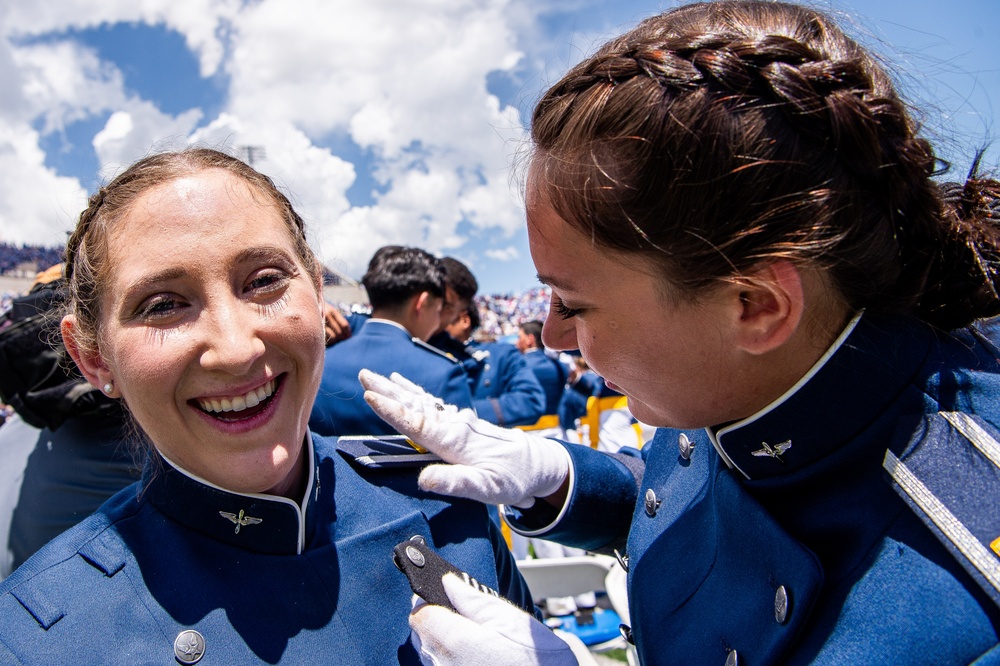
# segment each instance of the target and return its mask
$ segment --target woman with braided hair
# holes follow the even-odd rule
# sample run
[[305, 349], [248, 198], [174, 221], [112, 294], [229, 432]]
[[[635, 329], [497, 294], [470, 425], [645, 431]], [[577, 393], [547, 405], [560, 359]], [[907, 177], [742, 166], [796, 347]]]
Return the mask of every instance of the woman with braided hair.
[[142, 480], [117, 493], [95, 513], [45, 546], [0, 584], [0, 664], [419, 664], [409, 636], [410, 585], [393, 564], [393, 547], [418, 535], [483, 583], [533, 610], [531, 599], [499, 531], [481, 503], [426, 494], [417, 488], [413, 450], [352, 437], [351, 443], [312, 435], [307, 424], [323, 371], [324, 335], [320, 267], [306, 241], [303, 221], [270, 179], [233, 157], [207, 148], [151, 155], [134, 164], [93, 196], [67, 246], [68, 309], [60, 324], [66, 348], [86, 379], [110, 398], [120, 401], [150, 446]]
[[[517, 532], [595, 551], [617, 552], [628, 572], [629, 620], [623, 631], [643, 664], [998, 664], [1000, 617], [1000, 365], [997, 351], [975, 325], [998, 312], [998, 183], [973, 172], [967, 182], [943, 188], [934, 181], [936, 158], [878, 63], [822, 14], [796, 5], [758, 0], [722, 0], [681, 7], [648, 19], [575, 67], [543, 96], [534, 112], [526, 195], [529, 242], [540, 280], [553, 290], [543, 338], [552, 349], [578, 348], [591, 367], [623, 394], [637, 419], [662, 427], [645, 449], [613, 455], [488, 427], [466, 411], [424, 409], [428, 399], [399, 377], [364, 376], [368, 400], [388, 421], [450, 464], [427, 467], [419, 481], [428, 490], [504, 504], [506, 519]], [[409, 619], [427, 664], [574, 663], [528, 616], [493, 600], [476, 598], [445, 577], [456, 610], [419, 604]]]

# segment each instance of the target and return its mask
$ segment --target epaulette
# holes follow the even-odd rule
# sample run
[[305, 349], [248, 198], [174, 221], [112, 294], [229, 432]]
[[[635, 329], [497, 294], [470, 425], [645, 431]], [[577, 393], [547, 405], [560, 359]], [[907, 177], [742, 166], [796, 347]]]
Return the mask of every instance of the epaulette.
[[337, 438], [336, 447], [338, 451], [365, 467], [373, 469], [408, 467], [419, 467], [441, 460], [437, 455], [423, 450], [403, 435], [384, 435], [382, 436], [344, 436]]
[[1000, 496], [1000, 444], [997, 430], [978, 416], [957, 412], [941, 412], [925, 417], [924, 422], [898, 457], [889, 449], [882, 464], [891, 477], [893, 486], [913, 512], [923, 521], [994, 602], [1000, 605], [1000, 515], [995, 499]]
[[414, 344], [438, 355], [448, 360], [453, 363], [459, 363], [459, 360], [455, 356], [436, 347], [416, 337], [410, 338]]

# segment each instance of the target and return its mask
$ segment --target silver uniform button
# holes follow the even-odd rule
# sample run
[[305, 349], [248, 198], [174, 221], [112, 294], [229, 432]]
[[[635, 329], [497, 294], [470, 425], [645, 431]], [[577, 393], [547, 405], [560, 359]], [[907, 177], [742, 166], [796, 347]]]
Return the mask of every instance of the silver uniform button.
[[629, 625], [623, 624], [619, 624], [619, 631], [622, 638], [630, 644], [634, 645], [633, 633]]
[[737, 651], [734, 649], [729, 652], [725, 662], [725, 666], [738, 666], [739, 660]]
[[183, 664], [194, 664], [201, 660], [205, 652], [205, 641], [202, 635], [198, 631], [192, 630], [184, 630], [177, 635], [174, 642], [174, 653], [177, 661]]
[[645, 492], [644, 505], [645, 511], [650, 517], [654, 517], [661, 503], [661, 500], [657, 499], [655, 492], [650, 488]]
[[407, 557], [412, 563], [418, 567], [422, 567], [426, 564], [424, 556], [420, 551], [412, 546], [407, 546], [405, 549], [405, 553]]
[[613, 551], [618, 563], [623, 570], [628, 574], [629, 568], [629, 558], [627, 554], [621, 554], [616, 548]]
[[790, 597], [786, 588], [782, 585], [777, 588], [774, 599], [774, 612], [775, 620], [780, 624], [784, 624], [788, 616]]
[[685, 433], [680, 433], [678, 440], [678, 444], [680, 457], [684, 460], [690, 460], [692, 454], [694, 449], [694, 444]]

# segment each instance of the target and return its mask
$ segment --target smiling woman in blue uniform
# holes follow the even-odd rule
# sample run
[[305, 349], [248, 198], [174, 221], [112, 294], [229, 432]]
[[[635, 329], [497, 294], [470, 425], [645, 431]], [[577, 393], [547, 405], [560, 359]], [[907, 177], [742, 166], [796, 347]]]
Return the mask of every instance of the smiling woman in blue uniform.
[[[578, 348], [591, 367], [624, 395], [638, 420], [662, 427], [644, 450], [608, 454], [483, 425], [471, 412], [426, 410], [426, 399], [396, 378], [364, 377], [368, 400], [388, 421], [451, 464], [426, 467], [419, 480], [423, 488], [507, 505], [507, 518], [518, 532], [592, 550], [617, 551], [628, 570], [630, 626], [622, 628], [644, 664], [998, 664], [1000, 616], [1000, 367], [997, 350], [969, 325], [998, 313], [1000, 182], [971, 173], [966, 183], [942, 187], [932, 179], [937, 162], [878, 63], [821, 13], [782, 2], [728, 0], [685, 6], [648, 19], [577, 66], [540, 99], [532, 120], [533, 153], [526, 182], [527, 226], [533, 263], [554, 294], [542, 338], [550, 349]], [[513, 619], [520, 612], [497, 604], [458, 613], [434, 605], [417, 608], [410, 619], [429, 664], [486, 663], [481, 647], [518, 651], [524, 664], [551, 663]], [[463, 640], [455, 627], [478, 626], [477, 645]]]
[[415, 471], [386, 456], [376, 459], [340, 451], [337, 440], [312, 436], [306, 426], [321, 375], [324, 345], [318, 264], [305, 242], [302, 221], [271, 181], [239, 161], [215, 151], [198, 149], [152, 156], [137, 163], [93, 196], [66, 248], [71, 311], [61, 321], [65, 345], [87, 379], [109, 396], [121, 399], [152, 446], [142, 481], [113, 496], [98, 512], [39, 551], [0, 585], [0, 664], [121, 663], [249, 664], [254, 663], [417, 663], [406, 620], [412, 603], [409, 584], [392, 563], [392, 546], [417, 534], [478, 580], [531, 609], [528, 593], [482, 505], [430, 496], [416, 487]]

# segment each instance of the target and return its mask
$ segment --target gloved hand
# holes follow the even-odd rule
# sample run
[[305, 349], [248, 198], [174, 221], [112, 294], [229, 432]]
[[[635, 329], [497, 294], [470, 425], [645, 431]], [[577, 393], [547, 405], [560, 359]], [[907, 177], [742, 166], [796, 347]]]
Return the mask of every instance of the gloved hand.
[[522, 430], [500, 428], [478, 418], [472, 410], [447, 405], [397, 373], [388, 378], [363, 369], [358, 377], [366, 390], [364, 398], [376, 413], [399, 432], [450, 464], [427, 466], [420, 475], [419, 484], [424, 490], [476, 500], [489, 504], [505, 504], [527, 509], [538, 499], [555, 493], [568, 476], [570, 467], [569, 455], [562, 445], [545, 438], [529, 435]]
[[427, 604], [418, 599], [408, 619], [413, 633], [412, 639], [423, 664], [428, 666], [596, 666], [596, 662], [581, 641], [570, 634], [562, 634], [567, 640], [562, 639], [546, 626], [505, 600], [474, 589], [450, 572], [443, 577], [444, 588], [457, 613], [441, 606]]

